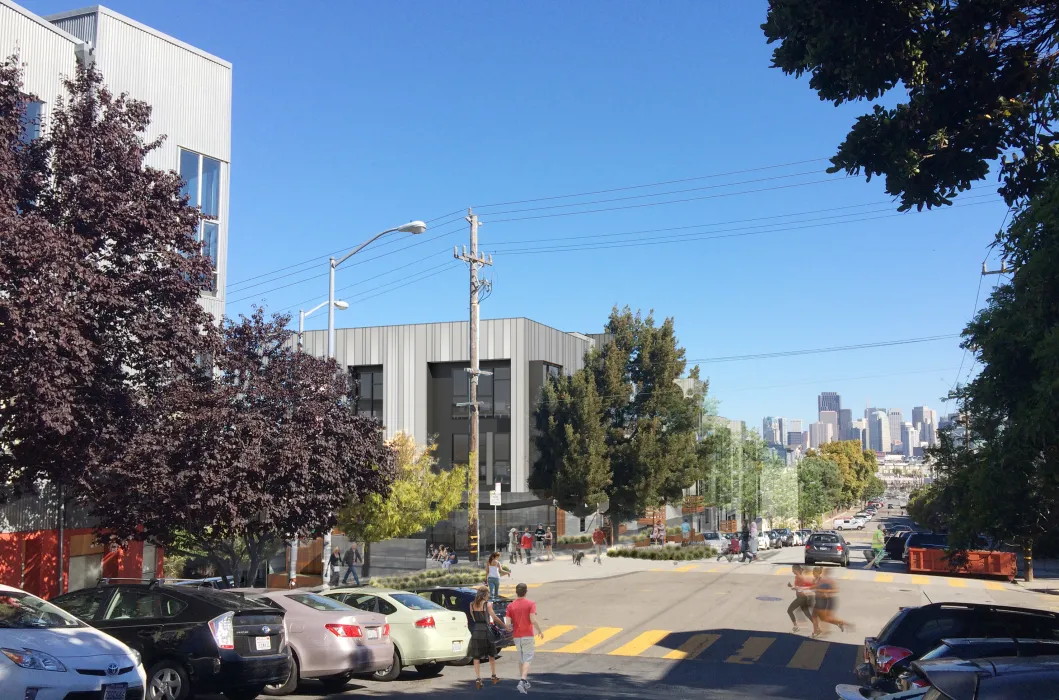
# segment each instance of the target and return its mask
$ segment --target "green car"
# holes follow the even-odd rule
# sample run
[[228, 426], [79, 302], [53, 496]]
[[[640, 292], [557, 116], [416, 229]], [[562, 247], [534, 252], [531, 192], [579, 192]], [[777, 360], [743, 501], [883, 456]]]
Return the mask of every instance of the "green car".
[[446, 663], [463, 660], [467, 655], [471, 635], [469, 630], [467, 617], [463, 612], [448, 610], [414, 593], [403, 591], [362, 587], [358, 588], [338, 588], [329, 590], [323, 594], [360, 610], [384, 614], [390, 626], [390, 638], [394, 646], [393, 664], [371, 675], [376, 680], [389, 681], [397, 678], [404, 667], [414, 666], [421, 675], [429, 677], [439, 674]]

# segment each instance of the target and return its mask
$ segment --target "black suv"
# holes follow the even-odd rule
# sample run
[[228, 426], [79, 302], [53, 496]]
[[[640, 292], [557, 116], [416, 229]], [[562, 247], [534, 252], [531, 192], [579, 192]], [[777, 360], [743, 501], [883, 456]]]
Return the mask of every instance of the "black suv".
[[147, 675], [146, 700], [183, 700], [193, 693], [222, 692], [232, 700], [250, 700], [260, 694], [266, 685], [281, 683], [289, 676], [289, 656], [282, 612], [230, 593], [202, 587], [145, 583], [137, 584], [104, 585], [59, 596], [51, 602], [140, 652]]
[[980, 604], [946, 602], [903, 608], [887, 623], [877, 637], [865, 638], [862, 663], [855, 668], [860, 683], [891, 693], [897, 691], [897, 680], [909, 667], [911, 663], [939, 645], [943, 639], [977, 637], [1009, 637], [1048, 640], [1059, 640], [1059, 613], [1041, 610]]
[[904, 547], [902, 553], [902, 560], [907, 564], [909, 561], [909, 553], [911, 548], [936, 549], [945, 549], [948, 544], [948, 534], [925, 533], [913, 532], [906, 537], [904, 541]]
[[819, 562], [826, 562], [835, 563], [847, 568], [849, 564], [849, 547], [841, 534], [832, 531], [814, 532], [809, 538], [805, 545], [804, 563], [811, 566]]
[[929, 683], [919, 672], [920, 665], [926, 662], [941, 659], [953, 659], [966, 660], [986, 658], [1013, 657], [1059, 657], [1059, 641], [1047, 640], [1007, 638], [959, 638], [946, 640], [911, 665], [911, 669], [903, 674], [898, 680], [898, 685], [902, 691], [914, 688], [928, 687]]

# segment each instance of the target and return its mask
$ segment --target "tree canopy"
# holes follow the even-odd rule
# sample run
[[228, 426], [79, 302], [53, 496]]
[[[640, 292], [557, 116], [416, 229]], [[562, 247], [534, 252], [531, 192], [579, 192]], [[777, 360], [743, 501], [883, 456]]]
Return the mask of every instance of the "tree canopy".
[[988, 175], [990, 163], [1003, 158], [1000, 193], [1010, 205], [1034, 195], [1059, 166], [1059, 143], [1054, 129], [1059, 112], [1059, 26], [1059, 1], [1045, 0], [770, 0], [767, 21], [761, 26], [769, 43], [778, 42], [771, 63], [790, 75], [810, 74], [809, 86], [824, 100], [835, 103], [888, 98], [895, 106], [874, 105], [871, 112], [859, 118], [832, 159], [831, 172], [885, 176], [887, 193], [900, 198], [900, 210], [950, 204], [954, 196]]
[[818, 454], [811, 452], [799, 462], [797, 469], [799, 492], [798, 512], [800, 521], [804, 524], [819, 523], [822, 515], [830, 512], [842, 504], [844, 484], [838, 464], [833, 460]]
[[867, 490], [877, 488], [873, 483], [878, 467], [875, 452], [863, 449], [859, 440], [828, 442], [819, 447], [818, 454], [836, 463], [839, 469], [843, 484], [841, 504], [849, 506], [869, 498]]

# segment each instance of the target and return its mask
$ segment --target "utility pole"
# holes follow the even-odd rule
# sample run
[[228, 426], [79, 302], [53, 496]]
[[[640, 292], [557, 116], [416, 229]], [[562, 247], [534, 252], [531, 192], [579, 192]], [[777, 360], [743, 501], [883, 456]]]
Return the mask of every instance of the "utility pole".
[[982, 276], [993, 275], [997, 275], [1013, 273], [1015, 269], [1006, 267], [1006, 262], [1002, 261], [1000, 269], [992, 271], [988, 271], [986, 263], [983, 260], [982, 267]]
[[478, 562], [479, 524], [478, 512], [479, 508], [479, 407], [477, 399], [477, 392], [479, 377], [482, 373], [479, 366], [479, 293], [482, 288], [488, 286], [488, 282], [482, 283], [478, 277], [478, 267], [492, 264], [492, 256], [487, 257], [478, 252], [478, 218], [469, 207], [467, 219], [470, 226], [470, 251], [464, 248], [462, 254], [454, 248], [454, 257], [468, 263], [470, 270], [470, 312], [469, 345], [470, 365], [469, 372], [469, 459], [470, 463], [468, 497], [468, 538], [470, 555]]

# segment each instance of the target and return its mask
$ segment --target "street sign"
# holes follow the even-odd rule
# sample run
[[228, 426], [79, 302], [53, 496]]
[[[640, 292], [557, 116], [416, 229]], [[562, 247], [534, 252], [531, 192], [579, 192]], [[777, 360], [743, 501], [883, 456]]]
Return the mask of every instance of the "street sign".
[[490, 507], [496, 507], [502, 505], [501, 493], [498, 491], [490, 491]]

